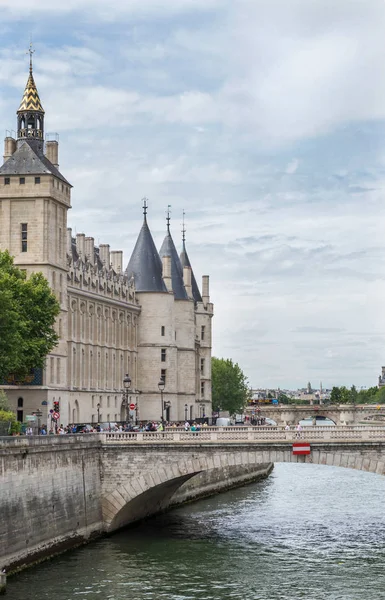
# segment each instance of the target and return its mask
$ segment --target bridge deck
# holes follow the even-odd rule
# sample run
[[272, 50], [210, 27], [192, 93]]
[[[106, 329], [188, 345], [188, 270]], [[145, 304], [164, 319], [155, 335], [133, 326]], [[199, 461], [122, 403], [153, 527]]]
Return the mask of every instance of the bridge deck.
[[372, 428], [364, 427], [327, 427], [316, 427], [314, 428], [307, 428], [298, 435], [295, 431], [278, 429], [263, 430], [256, 428], [235, 428], [231, 431], [211, 430], [212, 431], [202, 430], [198, 432], [187, 431], [145, 432], [114, 432], [101, 434], [106, 444], [138, 442], [153, 443], [168, 443], [172, 444], [185, 443], [198, 444], [210, 442], [228, 444], [241, 442], [268, 443], [281, 443], [285, 444], [299, 441], [331, 443], [340, 442], [385, 442], [385, 427]]

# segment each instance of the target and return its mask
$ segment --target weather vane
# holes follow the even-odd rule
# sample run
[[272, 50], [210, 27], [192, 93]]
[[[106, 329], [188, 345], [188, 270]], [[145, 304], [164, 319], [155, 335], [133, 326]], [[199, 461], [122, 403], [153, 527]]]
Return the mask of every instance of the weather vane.
[[167, 224], [167, 228], [169, 232], [170, 226], [170, 213], [171, 205], [168, 205], [166, 215], [167, 213], [167, 219], [166, 217]]
[[35, 50], [33, 48], [32, 39], [30, 42], [28, 51], [25, 53], [30, 55], [30, 71], [32, 74], [32, 57], [35, 52]]
[[143, 204], [143, 213], [145, 218], [146, 218], [148, 205], [148, 200], [145, 196], [142, 200]]
[[185, 240], [185, 235], [186, 231], [185, 226], [185, 212], [183, 209], [182, 218], [182, 241], [184, 244]]

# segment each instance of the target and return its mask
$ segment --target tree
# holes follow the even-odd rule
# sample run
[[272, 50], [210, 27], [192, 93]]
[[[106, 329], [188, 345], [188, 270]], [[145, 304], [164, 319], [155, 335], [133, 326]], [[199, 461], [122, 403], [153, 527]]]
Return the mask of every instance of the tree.
[[353, 405], [354, 404], [358, 403], [358, 392], [355, 385], [352, 385], [350, 391], [350, 401]]
[[339, 388], [335, 386], [332, 389], [330, 396], [330, 400], [332, 404], [339, 404], [341, 400], [341, 393], [340, 388]]
[[9, 252], [0, 252], [0, 380], [12, 372], [21, 378], [29, 373], [33, 367], [43, 367], [46, 355], [54, 348], [59, 340], [54, 328], [56, 316], [60, 313], [60, 306], [50, 289], [48, 282], [41, 273], [32, 274], [27, 280], [26, 274], [15, 266]]
[[244, 409], [251, 397], [251, 392], [249, 388], [247, 379], [240, 367], [230, 359], [220, 359], [212, 357], [212, 404], [214, 410], [220, 410], [229, 411], [230, 415], [238, 413], [242, 413]]

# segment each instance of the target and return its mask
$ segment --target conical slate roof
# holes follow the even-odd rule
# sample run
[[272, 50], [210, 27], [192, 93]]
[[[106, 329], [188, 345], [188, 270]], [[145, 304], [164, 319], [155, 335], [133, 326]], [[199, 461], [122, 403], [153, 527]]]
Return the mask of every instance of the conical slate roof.
[[188, 296], [183, 281], [183, 269], [168, 227], [168, 231], [161, 248], [159, 252], [160, 257], [170, 256], [171, 260], [171, 273], [172, 287], [175, 298], [187, 300]]
[[32, 72], [32, 67], [31, 65], [29, 75], [23, 96], [20, 106], [17, 112], [32, 111], [36, 111], [44, 113], [44, 110], [41, 103]]
[[134, 278], [135, 288], [137, 292], [168, 292], [162, 277], [162, 263], [156, 248], [145, 217], [144, 221], [135, 246], [126, 270], [126, 274], [129, 279]]
[[195, 302], [202, 302], [202, 298], [191, 266], [187, 252], [185, 246], [185, 242], [183, 239], [183, 247], [182, 251], [180, 255], [180, 260], [182, 268], [185, 267], [191, 267], [191, 274], [192, 294]]

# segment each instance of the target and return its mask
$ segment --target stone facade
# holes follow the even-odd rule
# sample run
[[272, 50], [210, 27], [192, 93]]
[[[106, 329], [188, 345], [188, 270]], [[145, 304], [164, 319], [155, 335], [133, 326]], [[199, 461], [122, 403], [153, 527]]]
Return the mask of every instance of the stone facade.
[[[39, 386], [27, 381], [20, 385], [3, 385], [12, 405], [20, 420], [38, 409], [42, 411], [41, 422], [52, 426], [51, 412], [59, 402], [60, 423], [114, 422], [129, 419], [133, 421], [160, 419], [162, 408], [158, 384], [161, 378], [165, 379], [163, 399], [167, 406], [162, 415], [169, 421], [211, 416], [211, 324], [214, 306], [210, 303], [207, 275], [203, 279], [203, 296], [199, 292], [191, 266], [182, 264], [173, 245], [168, 221], [166, 246], [162, 246], [162, 261], [153, 243], [146, 219], [147, 207], [145, 203], [145, 236], [141, 232], [129, 264], [133, 269], [124, 271], [122, 251], [111, 251], [108, 243], [95, 246], [94, 239], [83, 234], [74, 235], [67, 227], [67, 213], [71, 205], [71, 185], [58, 170], [58, 139], [44, 143], [44, 113], [33, 78], [32, 67], [18, 114], [18, 140], [9, 137], [5, 140], [4, 163], [0, 168], [0, 250], [8, 249], [15, 259], [15, 264], [28, 273], [40, 271], [47, 278], [60, 303], [61, 311], [56, 324], [60, 341], [49, 356]], [[123, 378], [127, 372], [131, 380], [127, 403], [137, 406], [130, 414], [122, 398]], [[154, 264], [143, 264], [149, 251]], [[148, 288], [146, 281], [157, 280], [157, 286]]]

